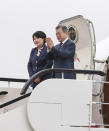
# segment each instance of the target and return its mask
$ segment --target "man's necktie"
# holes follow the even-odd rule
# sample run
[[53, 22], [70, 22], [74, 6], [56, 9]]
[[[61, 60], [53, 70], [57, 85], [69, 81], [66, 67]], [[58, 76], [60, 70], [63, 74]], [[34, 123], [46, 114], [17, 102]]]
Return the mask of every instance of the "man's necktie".
[[62, 41], [59, 46], [62, 47], [62, 43], [63, 45]]

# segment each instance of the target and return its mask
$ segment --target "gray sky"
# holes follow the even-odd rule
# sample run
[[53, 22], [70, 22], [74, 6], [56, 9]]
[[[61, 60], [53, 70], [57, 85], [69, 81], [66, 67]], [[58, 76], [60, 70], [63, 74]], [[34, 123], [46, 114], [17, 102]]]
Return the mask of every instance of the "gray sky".
[[58, 43], [57, 42], [55, 35], [55, 27], [58, 23], [61, 20], [77, 15], [82, 15], [86, 18], [91, 20], [94, 24], [97, 42], [101, 41], [109, 36], [109, 0], [56, 0], [5, 0], [1, 0], [0, 3], [0, 77], [7, 77], [24, 78], [28, 78], [27, 68], [27, 64], [29, 56], [31, 49], [34, 45], [32, 41], [32, 37], [31, 37], [33, 33], [34, 32], [38, 30], [42, 30], [49, 36], [54, 40], [54, 43]]

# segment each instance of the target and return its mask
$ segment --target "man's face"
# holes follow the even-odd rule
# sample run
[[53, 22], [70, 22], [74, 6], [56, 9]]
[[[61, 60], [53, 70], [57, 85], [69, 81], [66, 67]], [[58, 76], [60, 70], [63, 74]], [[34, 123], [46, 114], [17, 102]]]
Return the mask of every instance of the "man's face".
[[59, 42], [63, 42], [67, 37], [67, 34], [64, 32], [63, 32], [62, 28], [60, 28], [56, 30], [56, 36]]

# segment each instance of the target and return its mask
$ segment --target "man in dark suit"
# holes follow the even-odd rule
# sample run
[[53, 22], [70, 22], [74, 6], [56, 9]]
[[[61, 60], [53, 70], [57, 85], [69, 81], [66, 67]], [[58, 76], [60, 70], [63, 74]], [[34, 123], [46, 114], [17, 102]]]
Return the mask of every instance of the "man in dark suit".
[[[56, 34], [57, 38], [60, 43], [58, 45], [54, 46], [53, 41], [52, 42], [51, 38], [47, 38], [46, 40], [48, 51], [47, 55], [48, 59], [53, 59], [54, 61], [54, 68], [61, 68], [74, 69], [74, 61], [75, 49], [75, 45], [72, 41], [72, 40], [68, 38], [68, 31], [66, 26], [57, 26], [56, 29]], [[67, 79], [76, 79], [76, 74], [74, 73], [64, 73], [64, 78]], [[62, 73], [55, 73], [55, 77], [58, 78], [62, 78]]]

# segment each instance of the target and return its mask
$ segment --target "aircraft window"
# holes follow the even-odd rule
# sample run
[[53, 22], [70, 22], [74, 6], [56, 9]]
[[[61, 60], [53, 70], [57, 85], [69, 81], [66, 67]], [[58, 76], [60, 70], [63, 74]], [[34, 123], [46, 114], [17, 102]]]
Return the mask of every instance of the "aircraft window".
[[68, 29], [69, 38], [75, 43], [77, 42], [78, 38], [78, 34], [76, 28], [73, 26], [69, 26]]

